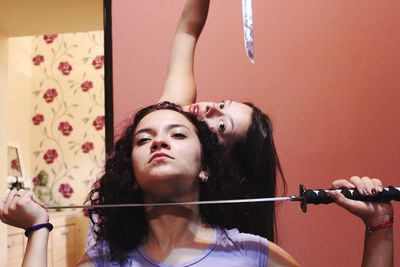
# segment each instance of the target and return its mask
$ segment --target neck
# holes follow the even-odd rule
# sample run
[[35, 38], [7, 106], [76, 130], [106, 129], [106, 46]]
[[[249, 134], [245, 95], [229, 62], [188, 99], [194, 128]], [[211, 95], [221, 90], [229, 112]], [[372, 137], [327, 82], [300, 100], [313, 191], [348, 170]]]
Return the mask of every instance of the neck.
[[196, 208], [185, 206], [179, 206], [177, 207], [158, 207], [147, 211], [146, 215], [149, 228], [149, 232], [144, 244], [144, 248], [147, 254], [153, 259], [159, 262], [163, 262], [167, 264], [181, 264], [199, 256], [213, 241], [214, 233], [213, 229], [202, 224]]
[[148, 208], [146, 211], [146, 215], [149, 229], [148, 242], [161, 247], [172, 247], [175, 245], [183, 243], [188, 240], [191, 240], [202, 226], [198, 211], [198, 207], [192, 205], [188, 206], [155, 207]]
[[[165, 206], [150, 207], [146, 208], [146, 215], [149, 232], [144, 242], [144, 248], [151, 257], [162, 262], [176, 253], [175, 252], [183, 248], [200, 249], [204, 249], [212, 242], [214, 233], [212, 229], [202, 224], [199, 214], [199, 205]], [[177, 199], [174, 198], [171, 202], [193, 201], [198, 198], [188, 196]], [[156, 202], [155, 199], [149, 199], [145, 196], [145, 202]]]
[[[146, 207], [146, 216], [149, 229], [148, 241], [158, 246], [167, 247], [172, 246], [183, 242], [195, 234], [201, 225], [201, 220], [199, 216], [199, 209], [198, 205], [188, 205], [184, 206], [164, 206]], [[189, 194], [185, 196], [175, 197], [172, 199], [165, 199], [161, 200], [148, 195], [144, 197], [145, 203], [164, 202], [181, 202], [197, 200], [194, 194]]]

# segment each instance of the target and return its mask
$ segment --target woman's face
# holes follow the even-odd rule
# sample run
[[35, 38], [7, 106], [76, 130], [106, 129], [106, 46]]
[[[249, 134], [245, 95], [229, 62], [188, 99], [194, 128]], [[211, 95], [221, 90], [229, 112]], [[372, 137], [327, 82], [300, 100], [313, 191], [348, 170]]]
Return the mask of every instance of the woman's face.
[[181, 194], [186, 194], [190, 192], [197, 193], [198, 185], [198, 175], [201, 170], [201, 145], [197, 135], [196, 128], [181, 114], [175, 111], [169, 110], [159, 110], [146, 115], [139, 123], [135, 131], [134, 135], [132, 157], [132, 163], [137, 181], [144, 192], [158, 198], [163, 197], [177, 196]]
[[245, 135], [249, 127], [251, 122], [252, 108], [248, 105], [230, 100], [227, 100], [219, 102], [200, 102], [184, 107], [184, 110], [191, 113], [207, 123], [211, 129], [215, 131], [223, 144], [230, 146]]

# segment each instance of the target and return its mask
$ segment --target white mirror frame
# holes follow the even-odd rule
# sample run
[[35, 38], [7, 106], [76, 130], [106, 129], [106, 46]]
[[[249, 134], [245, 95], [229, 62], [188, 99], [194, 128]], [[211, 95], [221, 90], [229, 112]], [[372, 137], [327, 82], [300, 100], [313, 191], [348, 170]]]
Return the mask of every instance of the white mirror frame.
[[[18, 181], [24, 183], [25, 185], [26, 181], [25, 176], [25, 171], [23, 163], [22, 156], [21, 148], [19, 144], [19, 143], [12, 141], [8, 141], [7, 144], [7, 149], [8, 151], [8, 147], [12, 147], [16, 148], [18, 157], [20, 170], [21, 174], [21, 177], [18, 177]], [[10, 184], [16, 182], [16, 177], [7, 175], [7, 184]], [[8, 158], [7, 161], [8, 163]], [[8, 167], [7, 168], [8, 170]]]

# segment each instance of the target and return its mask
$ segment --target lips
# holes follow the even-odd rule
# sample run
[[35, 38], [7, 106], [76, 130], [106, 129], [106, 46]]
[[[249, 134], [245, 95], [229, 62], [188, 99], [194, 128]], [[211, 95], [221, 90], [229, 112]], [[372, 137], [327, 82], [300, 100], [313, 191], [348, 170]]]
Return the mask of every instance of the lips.
[[166, 157], [167, 158], [173, 159], [174, 158], [168, 155], [169, 154], [161, 153], [155, 153], [150, 159], [148, 162], [149, 163], [155, 159], [158, 158]]
[[193, 104], [195, 105], [190, 105], [189, 110], [190, 113], [196, 116], [200, 115], [199, 114], [199, 109], [200, 111], [199, 105]]

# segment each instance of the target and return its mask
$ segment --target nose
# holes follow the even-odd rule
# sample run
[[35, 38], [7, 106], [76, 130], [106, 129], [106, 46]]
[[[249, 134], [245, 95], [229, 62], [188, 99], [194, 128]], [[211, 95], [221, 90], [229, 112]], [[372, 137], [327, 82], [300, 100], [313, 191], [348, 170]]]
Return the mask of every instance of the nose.
[[167, 149], [168, 150], [170, 149], [170, 145], [162, 138], [154, 138], [150, 148], [152, 153], [153, 152], [163, 149]]
[[209, 103], [211, 104], [207, 104], [205, 110], [205, 118], [210, 118], [214, 116], [218, 116], [223, 114], [222, 113], [221, 110], [217, 107], [215, 103]]

